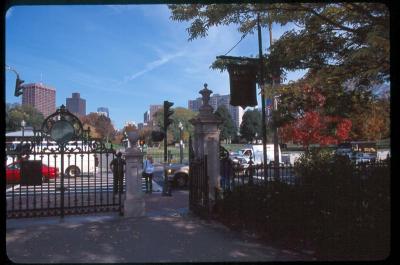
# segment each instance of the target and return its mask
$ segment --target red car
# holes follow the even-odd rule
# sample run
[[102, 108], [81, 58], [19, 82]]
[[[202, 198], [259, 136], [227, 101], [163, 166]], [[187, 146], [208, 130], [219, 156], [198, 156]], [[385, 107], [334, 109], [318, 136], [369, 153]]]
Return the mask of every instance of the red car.
[[[6, 180], [7, 184], [16, 183], [20, 183], [21, 179], [20, 170], [21, 165], [19, 161], [17, 161], [6, 166]], [[44, 164], [42, 164], [42, 171], [43, 181], [47, 182], [51, 179], [55, 179], [59, 174], [59, 169], [55, 167], [51, 167]]]

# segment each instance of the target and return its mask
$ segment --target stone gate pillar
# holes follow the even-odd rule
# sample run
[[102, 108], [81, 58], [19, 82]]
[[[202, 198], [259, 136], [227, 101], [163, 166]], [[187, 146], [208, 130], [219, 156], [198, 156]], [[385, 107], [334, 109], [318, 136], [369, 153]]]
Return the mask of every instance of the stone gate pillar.
[[141, 174], [143, 169], [142, 166], [143, 157], [144, 153], [139, 150], [136, 146], [136, 142], [139, 136], [134, 132], [128, 132], [128, 138], [130, 142], [131, 147], [127, 148], [125, 153], [126, 167], [126, 171], [125, 175], [126, 181], [126, 189], [124, 205], [124, 217], [139, 217], [145, 215], [145, 203], [143, 198], [142, 185], [142, 179]]
[[202, 95], [203, 104], [199, 109], [199, 114], [194, 118], [189, 121], [194, 125], [194, 133], [193, 146], [195, 158], [201, 158], [205, 155], [207, 155], [207, 171], [209, 178], [209, 199], [210, 197], [211, 207], [215, 201], [215, 192], [220, 190], [220, 165], [219, 154], [220, 132], [217, 126], [223, 122], [213, 114], [213, 109], [211, 105], [209, 105], [210, 95], [213, 92], [207, 88], [207, 84], [204, 84], [204, 89], [198, 92]]

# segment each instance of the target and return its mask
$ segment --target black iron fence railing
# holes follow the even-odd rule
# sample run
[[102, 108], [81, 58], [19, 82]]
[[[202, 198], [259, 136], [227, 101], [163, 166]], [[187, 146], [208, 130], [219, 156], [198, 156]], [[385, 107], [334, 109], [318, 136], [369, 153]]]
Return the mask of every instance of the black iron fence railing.
[[[307, 185], [309, 184], [307, 178], [301, 178], [297, 172], [296, 174], [295, 166], [290, 164], [280, 165], [276, 167], [273, 165], [267, 165], [267, 171], [264, 177], [264, 169], [263, 164], [252, 165], [235, 163], [228, 159], [220, 160], [221, 187], [223, 191], [231, 191], [235, 186], [247, 184], [257, 184], [255, 185], [267, 184], [271, 182], [279, 182], [294, 186]], [[354, 169], [355, 171], [353, 175], [358, 177], [362, 180], [369, 177], [374, 171], [387, 167], [389, 162], [386, 160], [378, 160], [371, 162], [365, 162], [354, 164]]]

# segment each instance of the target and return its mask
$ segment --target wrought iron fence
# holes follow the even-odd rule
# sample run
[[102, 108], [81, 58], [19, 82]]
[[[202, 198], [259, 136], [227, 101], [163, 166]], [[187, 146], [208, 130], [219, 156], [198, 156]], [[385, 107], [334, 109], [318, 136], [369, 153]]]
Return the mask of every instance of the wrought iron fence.
[[[64, 214], [78, 214], [102, 211], [119, 211], [122, 215], [122, 201], [124, 186], [122, 191], [118, 192], [117, 184], [109, 166], [111, 162], [115, 157], [115, 150], [111, 147], [107, 148], [103, 142], [89, 137], [89, 131], [81, 130], [81, 123], [76, 117], [69, 118], [71, 114], [65, 109], [61, 108], [54, 114], [47, 117], [44, 123], [55, 124], [59, 121], [65, 121], [67, 126], [79, 129], [81, 134], [61, 143], [56, 141], [44, 130], [34, 131], [34, 136], [26, 139], [18, 144], [17, 148], [13, 150], [6, 150], [6, 191], [7, 217], [10, 218], [57, 215], [64, 216]], [[52, 131], [53, 137], [56, 132]], [[124, 178], [121, 183], [125, 183]]]
[[[266, 176], [264, 176], [264, 169], [263, 164], [254, 165], [235, 163], [230, 158], [220, 160], [221, 187], [223, 191], [231, 191], [235, 186], [247, 184], [253, 184], [258, 185], [267, 184], [273, 182], [279, 182], [294, 186], [298, 186], [307, 184], [303, 178], [302, 178], [296, 173], [295, 166], [290, 164], [286, 164], [277, 166], [269, 164], [266, 168], [267, 170]], [[354, 164], [355, 174], [357, 176], [362, 180], [368, 178], [373, 171], [385, 168], [388, 166], [388, 160], [376, 160], [378, 161], [365, 162]]]

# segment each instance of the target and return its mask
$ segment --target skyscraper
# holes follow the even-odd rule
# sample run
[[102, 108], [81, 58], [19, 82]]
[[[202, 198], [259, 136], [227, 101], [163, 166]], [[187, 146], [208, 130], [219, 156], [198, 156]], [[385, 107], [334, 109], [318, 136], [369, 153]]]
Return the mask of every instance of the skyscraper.
[[22, 105], [30, 105], [32, 106], [44, 115], [45, 118], [56, 111], [56, 89], [52, 88], [46, 86], [41, 83], [32, 83], [23, 85], [24, 89], [23, 88], [22, 101]]
[[72, 98], [67, 98], [66, 101], [66, 107], [71, 113], [82, 116], [86, 115], [86, 101], [87, 100], [80, 98], [80, 93], [72, 93]]
[[193, 111], [198, 112], [200, 107], [202, 104], [202, 99], [200, 98], [198, 98], [194, 100], [189, 100], [188, 103], [188, 109], [192, 110]]
[[149, 116], [150, 114], [150, 120], [153, 120], [154, 116], [155, 113], [159, 110], [163, 109], [163, 105], [150, 105], [149, 109], [150, 111]]
[[144, 117], [143, 121], [144, 123], [148, 123], [150, 120], [150, 115], [149, 111], [147, 111], [144, 113]]
[[104, 115], [109, 118], [109, 112], [108, 108], [104, 107], [98, 107], [97, 109], [97, 113], [101, 115]]

